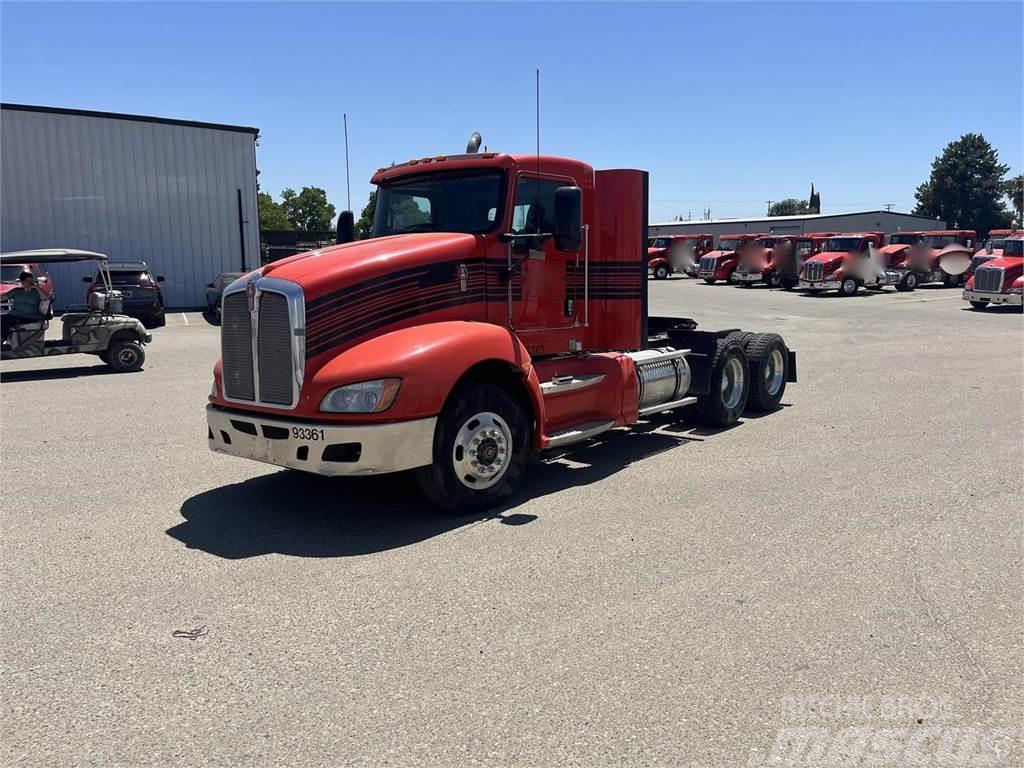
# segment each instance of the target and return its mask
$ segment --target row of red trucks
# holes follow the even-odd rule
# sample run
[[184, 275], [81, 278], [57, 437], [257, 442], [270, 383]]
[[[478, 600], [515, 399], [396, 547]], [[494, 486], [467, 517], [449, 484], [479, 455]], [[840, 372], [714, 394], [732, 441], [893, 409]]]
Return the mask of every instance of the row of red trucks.
[[[678, 271], [712, 284], [720, 281], [748, 287], [760, 283], [790, 289], [797, 287], [812, 292], [835, 291], [842, 295], [854, 295], [862, 288], [881, 289], [890, 285], [898, 291], [912, 291], [919, 285], [937, 283], [950, 287], [959, 287], [970, 281], [979, 267], [989, 261], [1000, 257], [1007, 242], [1012, 251], [1017, 233], [1011, 230], [993, 230], [985, 247], [975, 252], [977, 237], [970, 229], [896, 232], [816, 233], [800, 235], [750, 234], [721, 235], [716, 248], [712, 246], [713, 236], [705, 234], [654, 237], [648, 244], [649, 270], [657, 279]], [[1007, 293], [1011, 298], [1004, 300], [989, 299], [986, 303], [1015, 303], [1014, 293]], [[1015, 274], [1011, 264], [1007, 277]], [[973, 305], [982, 306], [979, 298]]]

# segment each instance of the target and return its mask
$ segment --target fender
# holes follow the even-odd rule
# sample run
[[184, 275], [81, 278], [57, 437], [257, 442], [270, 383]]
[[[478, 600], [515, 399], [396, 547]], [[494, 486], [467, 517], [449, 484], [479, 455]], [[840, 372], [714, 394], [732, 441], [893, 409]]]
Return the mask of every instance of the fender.
[[401, 329], [369, 339], [343, 351], [320, 368], [304, 388], [302, 408], [308, 412], [316, 411], [326, 393], [337, 386], [382, 378], [402, 378], [402, 384], [395, 401], [386, 411], [376, 414], [344, 415], [344, 421], [393, 421], [431, 417], [440, 413], [452, 389], [463, 375], [480, 363], [499, 363], [521, 377], [531, 402], [535, 419], [535, 442], [539, 442], [544, 420], [543, 398], [531, 357], [517, 336], [506, 328], [491, 323], [467, 321], [440, 321]]

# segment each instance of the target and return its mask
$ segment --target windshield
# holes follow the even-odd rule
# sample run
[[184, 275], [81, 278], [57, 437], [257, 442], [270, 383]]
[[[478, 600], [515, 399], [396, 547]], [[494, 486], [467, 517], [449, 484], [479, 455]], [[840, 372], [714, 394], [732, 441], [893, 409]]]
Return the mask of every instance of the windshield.
[[[111, 281], [113, 285], [144, 285], [154, 282], [147, 270], [132, 270], [130, 271], [110, 271]], [[92, 281], [96, 284], [102, 284], [102, 278], [98, 272]]]
[[961, 243], [961, 238], [951, 235], [943, 235], [941, 236], [929, 236], [922, 239], [922, 242], [931, 248], [940, 249], [954, 243]]
[[759, 245], [768, 248], [773, 248], [777, 244], [778, 240], [777, 238], [761, 238], [755, 241]]
[[738, 249], [740, 243], [740, 239], [720, 239], [718, 246], [718, 250], [725, 251], [734, 251]]
[[671, 243], [671, 238], [657, 238], [652, 240], [652, 244], [651, 247], [660, 248], [666, 248], [670, 247]]
[[903, 244], [912, 245], [917, 243], [921, 239], [919, 235], [909, 234], [892, 234], [889, 239], [890, 244]]
[[1006, 239], [1004, 238], [1000, 238], [996, 239], [991, 239], [990, 242], [993, 249], [1002, 249], [1005, 247]]
[[27, 267], [24, 265], [4, 264], [0, 269], [2, 272], [2, 276], [0, 276], [0, 280], [3, 283], [15, 283], [19, 282], [19, 276], [23, 271], [27, 271]]
[[381, 183], [378, 189], [372, 235], [374, 237], [412, 232], [457, 232], [479, 234], [494, 229], [501, 221], [501, 211], [504, 195], [504, 173], [489, 168], [483, 171], [465, 172], [449, 172], [402, 177]]
[[1024, 240], [1006, 240], [1004, 246], [1002, 256], [1015, 256], [1019, 257], [1024, 255]]
[[853, 237], [839, 237], [837, 238], [831, 238], [828, 242], [825, 250], [831, 252], [855, 252], [861, 250], [862, 246], [862, 242], [861, 238]]

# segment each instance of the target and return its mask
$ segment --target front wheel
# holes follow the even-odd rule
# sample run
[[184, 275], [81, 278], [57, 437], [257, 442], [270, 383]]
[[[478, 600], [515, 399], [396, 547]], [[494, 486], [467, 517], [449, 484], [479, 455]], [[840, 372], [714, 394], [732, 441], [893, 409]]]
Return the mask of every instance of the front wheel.
[[717, 340], [715, 352], [710, 363], [710, 388], [707, 394], [698, 396], [698, 400], [695, 406], [695, 416], [701, 423], [713, 426], [729, 426], [737, 421], [745, 408], [748, 396], [748, 361], [743, 348], [738, 340], [727, 338]]
[[109, 366], [118, 372], [133, 372], [141, 369], [145, 360], [145, 354], [142, 344], [135, 339], [117, 341], [110, 345], [107, 351], [105, 360]]
[[895, 288], [900, 292], [907, 292], [914, 291], [918, 284], [918, 279], [917, 274], [909, 270]]
[[971, 300], [969, 302], [972, 308], [978, 310], [984, 309], [988, 306], [989, 302], [988, 300]]
[[771, 288], [777, 288], [782, 286], [783, 282], [781, 277], [775, 273], [770, 273], [767, 278], [766, 281], [770, 289]]
[[661, 280], [669, 278], [669, 270], [667, 266], [663, 264], [660, 264], [654, 268], [653, 275], [656, 279]]
[[525, 469], [529, 454], [530, 438], [529, 421], [522, 405], [504, 388], [490, 384], [469, 384], [454, 392], [440, 415], [435, 431], [432, 464], [415, 470], [417, 483], [426, 496], [436, 505], [450, 511], [463, 513], [488, 509], [503, 503], [514, 491]]

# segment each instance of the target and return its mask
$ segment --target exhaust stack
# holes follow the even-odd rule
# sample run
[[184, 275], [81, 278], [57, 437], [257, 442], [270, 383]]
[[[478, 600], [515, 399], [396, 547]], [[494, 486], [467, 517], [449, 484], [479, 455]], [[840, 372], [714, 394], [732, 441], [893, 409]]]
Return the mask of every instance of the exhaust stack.
[[478, 132], [473, 132], [471, 135], [467, 144], [466, 151], [467, 154], [473, 154], [478, 152], [482, 142], [482, 135]]

